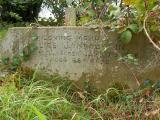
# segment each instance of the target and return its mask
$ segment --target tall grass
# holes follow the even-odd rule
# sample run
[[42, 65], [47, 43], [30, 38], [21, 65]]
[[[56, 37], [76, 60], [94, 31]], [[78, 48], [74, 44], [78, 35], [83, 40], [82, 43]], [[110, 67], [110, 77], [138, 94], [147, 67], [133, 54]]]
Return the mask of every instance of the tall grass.
[[[28, 85], [23, 86], [23, 88], [19, 89], [16, 86], [15, 79], [19, 82], [21, 78], [16, 76], [19, 73], [17, 73], [10, 75], [2, 80], [5, 82], [0, 88], [0, 118], [3, 120], [44, 120], [65, 119], [70, 119], [74, 116], [73, 120], [74, 119], [81, 120], [88, 118], [89, 114], [88, 116], [87, 114], [81, 106], [77, 106], [69, 101], [64, 97], [66, 93], [63, 93], [60, 89], [60, 85], [56, 87], [51, 86], [52, 82], [51, 81], [49, 82], [42, 80], [37, 81], [33, 81]], [[85, 112], [80, 112], [81, 110]]]
[[132, 120], [159, 119], [159, 115], [160, 109], [159, 111], [160, 103], [159, 94], [155, 93], [149, 97], [144, 97], [140, 90], [132, 91], [125, 89], [121, 89], [114, 87], [101, 91], [96, 89], [92, 86], [88, 84], [84, 89], [80, 89], [66, 78], [63, 78], [57, 75], [48, 77], [39, 77], [36, 71], [27, 78], [26, 73], [20, 71], [16, 71], [18, 72], [11, 73], [0, 79], [2, 83], [0, 87], [0, 120]]

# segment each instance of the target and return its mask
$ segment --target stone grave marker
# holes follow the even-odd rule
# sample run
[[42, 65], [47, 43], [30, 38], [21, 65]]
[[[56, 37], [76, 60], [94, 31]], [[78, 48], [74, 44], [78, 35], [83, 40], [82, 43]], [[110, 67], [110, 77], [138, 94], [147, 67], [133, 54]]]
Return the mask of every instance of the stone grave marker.
[[[140, 82], [145, 79], [149, 79], [156, 80], [160, 79], [159, 57], [159, 52], [157, 52], [143, 35], [136, 35], [130, 44], [124, 45], [119, 42], [119, 38], [117, 34], [113, 32], [107, 32], [107, 39], [105, 39], [101, 36], [101, 32], [97, 32], [91, 29], [84, 27], [79, 27], [64, 26], [60, 27], [42, 27], [32, 30], [32, 28], [13, 28], [9, 29], [8, 34], [1, 44], [0, 50], [2, 55], [9, 56], [13, 56], [21, 51], [24, 47], [24, 46], [30, 42], [33, 33], [37, 33], [38, 37], [37, 43], [38, 49], [34, 52], [29, 61], [24, 64], [34, 69], [38, 66], [39, 69], [45, 72], [52, 74], [57, 73], [62, 76], [66, 76], [73, 80], [77, 81], [86, 80], [94, 81], [95, 85], [105, 87], [114, 82], [126, 83], [130, 86], [133, 87], [137, 86], [137, 78]], [[125, 55], [128, 53], [132, 53], [135, 54], [139, 61], [139, 65], [129, 64], [124, 64], [123, 62], [119, 62], [118, 59], [119, 58], [118, 53]], [[104, 53], [103, 51], [106, 46], [107, 49]]]
[[[87, 27], [75, 26], [75, 19], [73, 16], [72, 22], [68, 22], [69, 16], [66, 19], [66, 26], [54, 27], [39, 27], [35, 29], [29, 27], [25, 27], [13, 28], [9, 29], [8, 33], [5, 39], [1, 43], [0, 50], [1, 56], [13, 56], [20, 53], [27, 44], [31, 42], [32, 36], [34, 34], [38, 35], [38, 39], [36, 43], [39, 48], [34, 52], [29, 61], [26, 62], [25, 65], [34, 69], [38, 67], [38, 69], [51, 74], [58, 74], [62, 76], [68, 77], [72, 80], [80, 82], [85, 81], [94, 81], [93, 84], [100, 87], [106, 87], [115, 82], [129, 85], [131, 87], [136, 87], [139, 83], [146, 79], [156, 80], [160, 80], [160, 62], [159, 64], [160, 57], [160, 53], [155, 50], [144, 35], [140, 34], [136, 34], [130, 44], [125, 45], [120, 42], [118, 34], [109, 30], [106, 30], [106, 36], [103, 35], [101, 31], [96, 31]], [[134, 54], [138, 60], [139, 65], [130, 64], [123, 62], [117, 60], [121, 57], [120, 55], [124, 56], [131, 53]], [[74, 13], [68, 16], [72, 15], [76, 12], [73, 10]]]

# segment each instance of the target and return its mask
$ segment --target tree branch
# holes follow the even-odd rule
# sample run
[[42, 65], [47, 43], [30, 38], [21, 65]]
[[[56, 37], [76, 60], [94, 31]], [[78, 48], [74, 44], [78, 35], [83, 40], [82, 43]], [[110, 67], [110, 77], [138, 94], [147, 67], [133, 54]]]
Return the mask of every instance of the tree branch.
[[147, 31], [146, 26], [146, 22], [148, 18], [148, 15], [146, 15], [146, 16], [143, 23], [143, 28], [145, 33], [147, 37], [154, 47], [158, 50], [160, 50], [160, 48], [152, 39]]

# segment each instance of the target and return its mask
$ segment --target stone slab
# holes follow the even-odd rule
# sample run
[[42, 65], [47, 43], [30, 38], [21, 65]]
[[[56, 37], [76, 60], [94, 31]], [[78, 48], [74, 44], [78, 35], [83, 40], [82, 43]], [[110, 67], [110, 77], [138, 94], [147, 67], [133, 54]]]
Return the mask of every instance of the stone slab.
[[[81, 82], [87, 80], [94, 81], [93, 83], [98, 86], [102, 87], [106, 87], [114, 82], [126, 83], [131, 87], [137, 86], [137, 80], [141, 82], [145, 79], [157, 80], [160, 79], [160, 71], [159, 54], [142, 34], [137, 34], [130, 43], [126, 45], [122, 44], [119, 40], [119, 35], [112, 31], [106, 30], [106, 36], [103, 35], [101, 31], [96, 31], [85, 27], [61, 26], [63, 27], [41, 27], [36, 29], [28, 28], [13, 28], [9, 29], [8, 33], [5, 39], [2, 41], [0, 49], [2, 55], [13, 56], [17, 54], [23, 50], [24, 46], [31, 42], [33, 32], [38, 35], [37, 45], [38, 49], [34, 52], [29, 61], [26, 62], [25, 65], [35, 69], [37, 67], [41, 70], [48, 73], [53, 74], [57, 73], [62, 76], [66, 76], [73, 80]], [[133, 54], [138, 58], [139, 65], [130, 64], [118, 61], [120, 55], [124, 56], [129, 53]], [[107, 51], [103, 51], [105, 47]]]

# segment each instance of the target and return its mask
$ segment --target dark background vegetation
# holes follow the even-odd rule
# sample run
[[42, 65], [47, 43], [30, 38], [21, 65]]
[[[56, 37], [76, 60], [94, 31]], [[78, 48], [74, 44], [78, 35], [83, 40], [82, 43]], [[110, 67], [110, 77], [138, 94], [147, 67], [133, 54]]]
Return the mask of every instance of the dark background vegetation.
[[34, 21], [38, 16], [39, 10], [40, 12], [41, 5], [43, 1], [44, 0], [2, 0], [0, 1], [1, 11], [1, 19], [2, 21], [13, 22], [20, 22], [18, 21], [29, 22]]
[[[66, 0], [32, 0], [0, 0], [0, 10], [1, 16], [0, 20], [4, 22], [4, 21], [8, 23], [25, 22], [34, 22], [38, 17], [38, 15], [41, 9], [41, 7], [47, 7], [51, 9], [51, 11], [55, 18], [53, 19], [56, 19], [56, 25], [62, 25], [64, 22], [64, 13], [65, 7], [69, 6], [68, 5], [66, 1]], [[78, 5], [78, 3], [73, 0], [72, 5], [74, 6]]]

